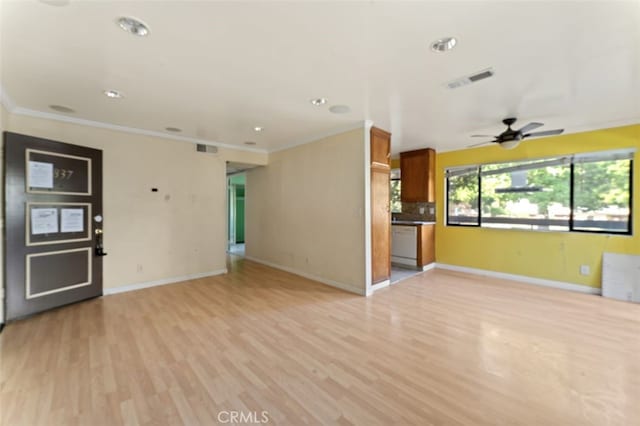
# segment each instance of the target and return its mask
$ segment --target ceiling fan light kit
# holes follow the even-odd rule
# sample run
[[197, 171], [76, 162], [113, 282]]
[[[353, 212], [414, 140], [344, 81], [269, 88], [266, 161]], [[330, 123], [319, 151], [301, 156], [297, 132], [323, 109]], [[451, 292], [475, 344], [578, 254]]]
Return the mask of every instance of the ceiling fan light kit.
[[500, 147], [504, 149], [510, 150], [515, 148], [520, 144], [520, 140], [514, 140], [510, 141], [505, 141], [501, 143], [499, 143]]

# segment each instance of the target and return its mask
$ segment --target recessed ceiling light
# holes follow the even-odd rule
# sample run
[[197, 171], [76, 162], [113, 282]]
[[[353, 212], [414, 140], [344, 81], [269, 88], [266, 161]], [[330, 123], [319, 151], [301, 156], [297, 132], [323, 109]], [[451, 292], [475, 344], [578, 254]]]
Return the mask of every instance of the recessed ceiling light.
[[265, 129], [263, 128], [265, 127], [258, 126], [254, 127], [254, 131], [257, 132], [261, 132]]
[[134, 18], [130, 17], [121, 17], [116, 21], [120, 28], [134, 35], [142, 37], [149, 35], [149, 28], [142, 22]]
[[55, 105], [49, 105], [49, 108], [55, 111], [65, 113], [75, 113], [76, 111], [71, 108], [61, 105], [57, 105], [53, 104]]
[[256, 142], [252, 141], [245, 141], [244, 144], [247, 145], [256, 145]]
[[448, 51], [454, 48], [457, 43], [457, 39], [453, 37], [445, 37], [434, 41], [431, 45], [431, 49], [436, 52], [443, 52]]
[[181, 132], [182, 130], [182, 129], [175, 127], [165, 127], [165, 130], [171, 132]]
[[112, 98], [120, 98], [124, 97], [123, 93], [120, 92], [116, 90], [104, 90], [103, 92], [107, 97]]
[[327, 99], [325, 98], [316, 98], [310, 100], [310, 103], [315, 106], [321, 106], [327, 103]]
[[345, 114], [350, 112], [351, 110], [349, 106], [345, 105], [334, 105], [329, 108], [330, 113], [331, 112], [337, 114]]

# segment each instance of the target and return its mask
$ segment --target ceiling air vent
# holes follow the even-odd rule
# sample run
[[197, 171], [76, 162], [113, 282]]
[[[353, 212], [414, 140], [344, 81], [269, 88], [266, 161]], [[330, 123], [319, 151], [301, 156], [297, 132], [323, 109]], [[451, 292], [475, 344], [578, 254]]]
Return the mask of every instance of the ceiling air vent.
[[447, 84], [447, 88], [454, 89], [492, 77], [495, 73], [491, 67], [487, 69], [483, 70], [468, 76], [463, 77], [449, 82]]
[[215, 146], [208, 145], [204, 144], [196, 144], [197, 152], [207, 153], [214, 154], [218, 152], [218, 148]]

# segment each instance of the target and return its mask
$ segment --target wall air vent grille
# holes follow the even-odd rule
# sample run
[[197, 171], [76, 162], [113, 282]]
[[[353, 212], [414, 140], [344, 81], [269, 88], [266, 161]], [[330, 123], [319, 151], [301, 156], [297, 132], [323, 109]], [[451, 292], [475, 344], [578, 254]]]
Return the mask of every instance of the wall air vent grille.
[[450, 89], [455, 89], [461, 87], [492, 77], [495, 73], [491, 67], [487, 69], [483, 70], [468, 76], [467, 76], [448, 82], [446, 86]]
[[208, 145], [204, 144], [197, 144], [196, 146], [197, 152], [207, 153], [214, 154], [218, 152], [218, 148], [215, 146]]

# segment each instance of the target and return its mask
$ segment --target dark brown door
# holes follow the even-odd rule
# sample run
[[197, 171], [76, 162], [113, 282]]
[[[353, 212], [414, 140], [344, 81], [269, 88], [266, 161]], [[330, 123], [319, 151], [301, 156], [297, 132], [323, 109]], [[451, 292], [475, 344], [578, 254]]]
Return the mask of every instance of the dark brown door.
[[102, 175], [102, 151], [13, 133], [5, 132], [5, 261], [6, 319], [10, 320], [82, 300], [102, 295]]

